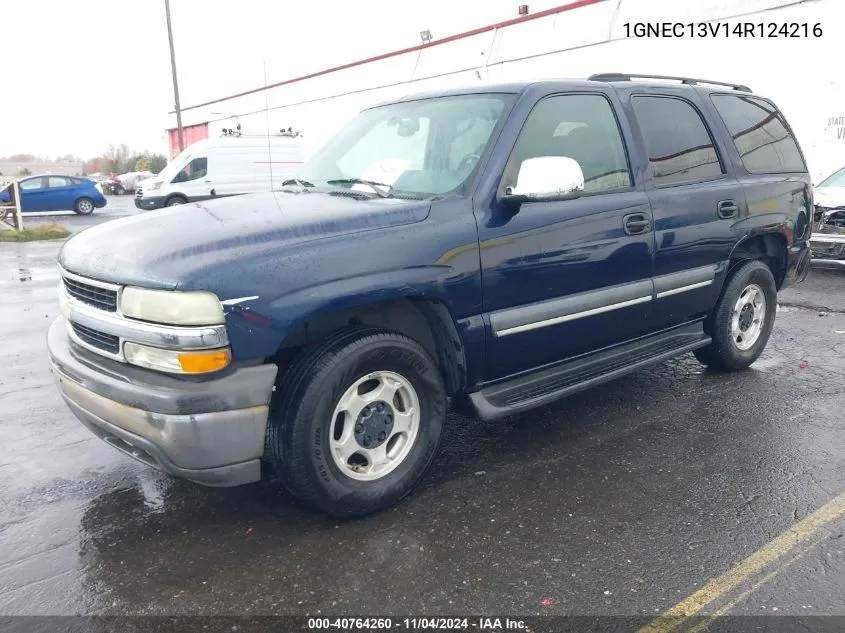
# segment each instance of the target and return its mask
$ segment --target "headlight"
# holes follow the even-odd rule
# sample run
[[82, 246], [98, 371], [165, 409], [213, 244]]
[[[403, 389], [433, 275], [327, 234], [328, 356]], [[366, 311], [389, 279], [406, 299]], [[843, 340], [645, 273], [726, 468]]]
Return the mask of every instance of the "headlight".
[[194, 291], [188, 292], [152, 290], [126, 286], [121, 293], [120, 308], [124, 316], [135, 319], [157, 323], [177, 325], [212, 325], [224, 323], [223, 307], [215, 294], [204, 291]]
[[218, 371], [228, 366], [231, 360], [231, 356], [228, 347], [214, 350], [201, 350], [189, 351], [167, 350], [129, 342], [125, 342], [123, 350], [126, 360], [131, 364], [158, 371], [182, 374], [198, 374]]
[[157, 181], [159, 182], [154, 182], [147, 184], [149, 185], [144, 186], [144, 190], [154, 191], [160, 189], [163, 183], [163, 181]]

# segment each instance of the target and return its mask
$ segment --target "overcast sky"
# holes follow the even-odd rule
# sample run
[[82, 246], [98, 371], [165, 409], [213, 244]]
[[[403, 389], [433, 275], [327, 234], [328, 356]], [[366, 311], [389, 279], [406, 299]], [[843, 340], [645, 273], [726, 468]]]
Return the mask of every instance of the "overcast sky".
[[[164, 131], [173, 100], [164, 0], [29, 0], [25, 2], [3, 2], [2, 15], [3, 98], [0, 102], [0, 157], [20, 153], [54, 156], [68, 153], [87, 158], [101, 154], [109, 144], [125, 143], [137, 150], [166, 151]], [[270, 82], [419, 43], [419, 31], [429, 29], [438, 38], [517, 16], [519, 4], [528, 2], [532, 13], [567, 2], [560, 0], [301, 0], [170, 0], [182, 106], [262, 85], [265, 62]]]

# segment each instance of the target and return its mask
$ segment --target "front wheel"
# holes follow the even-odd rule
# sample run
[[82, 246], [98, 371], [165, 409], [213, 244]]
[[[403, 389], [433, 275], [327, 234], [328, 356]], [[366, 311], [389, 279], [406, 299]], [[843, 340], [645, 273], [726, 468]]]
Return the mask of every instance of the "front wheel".
[[438, 368], [428, 353], [414, 341], [402, 335], [382, 330], [354, 330], [341, 333], [303, 353], [279, 380], [268, 428], [267, 458], [286, 485], [295, 495], [316, 509], [341, 517], [361, 516], [390, 506], [411, 492], [427, 471], [436, 453], [446, 414], [446, 393]]
[[693, 352], [700, 362], [721, 371], [734, 371], [747, 368], [759, 357], [768, 342], [774, 323], [777, 306], [777, 289], [771, 270], [761, 261], [751, 261], [740, 266], [729, 280], [722, 296], [711, 314], [705, 322], [705, 330], [712, 338], [711, 344]]
[[74, 212], [80, 215], [87, 215], [93, 213], [95, 206], [92, 200], [88, 198], [81, 198], [77, 200], [74, 206]]

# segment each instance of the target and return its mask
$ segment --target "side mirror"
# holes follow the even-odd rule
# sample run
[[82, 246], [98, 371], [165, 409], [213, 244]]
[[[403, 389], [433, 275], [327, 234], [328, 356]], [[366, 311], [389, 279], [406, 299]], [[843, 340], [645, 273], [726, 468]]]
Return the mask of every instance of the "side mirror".
[[584, 176], [578, 161], [568, 157], [543, 156], [524, 160], [520, 166], [516, 186], [506, 188], [502, 201], [512, 203], [567, 200], [578, 197], [584, 189]]

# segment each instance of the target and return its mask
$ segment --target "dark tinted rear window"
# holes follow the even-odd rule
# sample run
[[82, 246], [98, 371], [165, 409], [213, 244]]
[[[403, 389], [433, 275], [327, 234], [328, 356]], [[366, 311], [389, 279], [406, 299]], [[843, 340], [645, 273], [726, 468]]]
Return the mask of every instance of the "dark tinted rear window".
[[723, 170], [711, 137], [699, 112], [688, 102], [679, 98], [665, 97], [638, 96], [632, 99], [636, 116], [646, 141], [655, 184], [663, 185], [711, 179], [722, 174]]
[[806, 168], [796, 141], [790, 132], [782, 115], [772, 104], [758, 98], [728, 95], [712, 95], [712, 100], [729, 131], [746, 169], [752, 173], [770, 173], [805, 172]]

